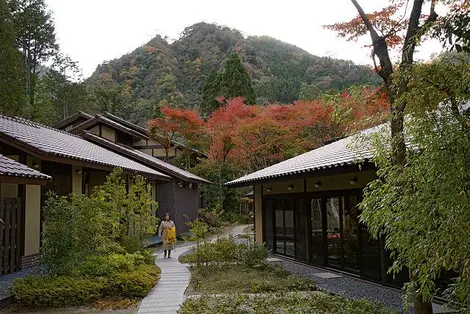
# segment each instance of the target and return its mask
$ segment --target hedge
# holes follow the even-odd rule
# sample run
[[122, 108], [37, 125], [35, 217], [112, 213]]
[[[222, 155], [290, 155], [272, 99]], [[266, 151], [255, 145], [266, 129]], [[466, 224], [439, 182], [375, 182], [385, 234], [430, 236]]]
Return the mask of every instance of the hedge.
[[143, 264], [138, 266], [133, 270], [126, 272], [117, 272], [105, 277], [97, 278], [81, 278], [77, 276], [57, 276], [53, 277], [45, 276], [27, 277], [15, 280], [11, 289], [11, 294], [13, 302], [17, 305], [23, 307], [34, 307], [39, 308], [75, 306], [88, 305], [100, 299], [118, 298], [127, 299], [141, 298], [146, 296], [148, 293], [158, 281], [160, 270], [154, 265], [149, 265]]

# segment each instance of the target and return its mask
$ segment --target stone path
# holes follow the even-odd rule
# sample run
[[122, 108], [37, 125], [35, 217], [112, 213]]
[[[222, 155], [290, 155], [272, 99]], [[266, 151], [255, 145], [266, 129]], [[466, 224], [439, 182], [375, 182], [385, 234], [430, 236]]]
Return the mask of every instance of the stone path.
[[[178, 256], [192, 247], [192, 245], [177, 247], [173, 252], [172, 250], [171, 259], [163, 258], [161, 251], [157, 256], [156, 264], [161, 268], [161, 277], [158, 283], [142, 301], [139, 308], [138, 313], [175, 314], [179, 309], [180, 305], [184, 302], [185, 298], [184, 293], [190, 281], [190, 272], [186, 265], [178, 262]], [[237, 226], [232, 229], [232, 235], [236, 236], [244, 231], [248, 225], [243, 226]]]
[[138, 313], [151, 313], [172, 314], [176, 313], [180, 306], [184, 301], [184, 293], [190, 281], [190, 272], [186, 265], [178, 262], [178, 258], [180, 254], [191, 248], [191, 244], [190, 246], [178, 247], [173, 252], [172, 250], [171, 258], [163, 258], [162, 254], [159, 254], [156, 261], [161, 270], [161, 278], [157, 284], [143, 300], [140, 305]]

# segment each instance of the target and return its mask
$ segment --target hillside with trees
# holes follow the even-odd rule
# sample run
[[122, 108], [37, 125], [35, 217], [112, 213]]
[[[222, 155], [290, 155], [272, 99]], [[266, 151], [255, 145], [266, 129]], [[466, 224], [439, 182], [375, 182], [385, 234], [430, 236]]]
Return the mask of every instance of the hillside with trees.
[[236, 53], [240, 58], [244, 67], [251, 79], [258, 104], [276, 103], [287, 104], [300, 99], [312, 99], [325, 92], [344, 90], [354, 85], [378, 85], [379, 79], [371, 69], [365, 66], [356, 65], [350, 61], [338, 60], [325, 57], [316, 57], [297, 47], [269, 37], [243, 36], [239, 31], [226, 27], [203, 23], [199, 23], [186, 28], [177, 40], [171, 43], [165, 38], [158, 36], [132, 52], [119, 58], [99, 65], [94, 73], [86, 82], [95, 97], [94, 101], [100, 109], [110, 111], [125, 116], [134, 122], [142, 124], [154, 114], [156, 106], [168, 103], [186, 108], [197, 109], [201, 106], [203, 85], [210, 76], [221, 68], [231, 53]]

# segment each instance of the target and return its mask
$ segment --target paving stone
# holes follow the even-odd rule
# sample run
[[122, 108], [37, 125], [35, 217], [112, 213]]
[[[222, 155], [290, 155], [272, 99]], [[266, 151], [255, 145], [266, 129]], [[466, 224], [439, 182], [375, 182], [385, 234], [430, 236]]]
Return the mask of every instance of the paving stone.
[[[190, 282], [190, 272], [187, 266], [178, 262], [178, 257], [188, 251], [193, 246], [183, 246], [172, 252], [172, 258], [163, 258], [162, 254], [157, 254], [156, 264], [161, 268], [161, 277], [158, 283], [142, 301], [139, 307], [138, 313], [175, 314], [185, 299], [184, 293]], [[232, 235], [236, 236], [244, 231], [248, 226], [239, 226], [232, 229]]]

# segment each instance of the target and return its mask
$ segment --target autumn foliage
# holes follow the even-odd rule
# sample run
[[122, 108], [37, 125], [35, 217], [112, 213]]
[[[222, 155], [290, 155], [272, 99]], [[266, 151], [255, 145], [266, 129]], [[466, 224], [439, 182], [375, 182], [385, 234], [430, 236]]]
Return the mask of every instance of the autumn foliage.
[[203, 122], [201, 118], [194, 111], [165, 107], [159, 109], [160, 116], [153, 119], [148, 122], [148, 128], [153, 137], [159, 142], [160, 142], [165, 149], [166, 153], [166, 157], [168, 160], [169, 150], [172, 145], [172, 142], [181, 139], [186, 139], [187, 141], [191, 141], [200, 133]]
[[148, 122], [149, 128], [156, 138], [162, 137], [161, 143], [165, 146], [176, 140], [191, 143], [196, 136], [202, 143], [198, 145], [208, 154], [210, 164], [229, 164], [244, 172], [257, 170], [266, 167], [320, 146], [327, 141], [347, 135], [377, 124], [385, 120], [389, 110], [387, 98], [379, 88], [360, 88], [355, 90], [346, 91], [328, 98], [318, 100], [300, 101], [287, 105], [246, 105], [242, 97], [224, 100], [225, 105], [214, 111], [204, 123], [194, 111], [166, 108], [160, 110], [161, 116]]

